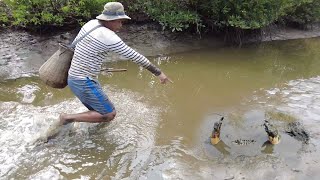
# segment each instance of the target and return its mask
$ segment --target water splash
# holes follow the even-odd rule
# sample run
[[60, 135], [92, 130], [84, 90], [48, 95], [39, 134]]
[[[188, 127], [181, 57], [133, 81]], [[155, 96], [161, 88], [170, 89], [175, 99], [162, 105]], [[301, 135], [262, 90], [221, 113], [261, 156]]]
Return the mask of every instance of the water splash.
[[[108, 88], [112, 99], [117, 109], [118, 114], [116, 118], [113, 122], [104, 124], [75, 123], [68, 127], [60, 128], [58, 118], [60, 113], [77, 113], [87, 111], [82, 104], [76, 99], [68, 100], [52, 106], [36, 107], [30, 104], [24, 104], [12, 102], [4, 102], [0, 103], [1, 117], [0, 145], [3, 147], [0, 153], [0, 177], [41, 179], [48, 177], [60, 179], [61, 176], [67, 177], [71, 175], [83, 178], [92, 177], [92, 170], [96, 171], [97, 177], [103, 177], [107, 176], [114, 177], [115, 179], [138, 175], [145, 162], [150, 155], [155, 143], [156, 131], [159, 121], [160, 108], [151, 106], [143, 102], [143, 96], [124, 90]], [[46, 143], [47, 138], [53, 134], [58, 134], [53, 139]], [[80, 157], [76, 154], [80, 151], [83, 151]], [[37, 171], [31, 170], [32, 167], [37, 167]], [[100, 164], [99, 168], [96, 167], [97, 163]], [[112, 175], [116, 170], [117, 174]]]
[[37, 86], [33, 85], [26, 85], [17, 89], [17, 93], [22, 95], [23, 97], [21, 101], [23, 103], [32, 103], [36, 97], [35, 92], [39, 91], [41, 89]]

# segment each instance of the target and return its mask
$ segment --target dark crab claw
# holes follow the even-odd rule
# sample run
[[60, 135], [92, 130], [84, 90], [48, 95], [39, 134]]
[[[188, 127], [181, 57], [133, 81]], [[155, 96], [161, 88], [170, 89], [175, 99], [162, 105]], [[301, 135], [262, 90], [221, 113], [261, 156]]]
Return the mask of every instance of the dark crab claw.
[[215, 132], [220, 133], [222, 122], [224, 118], [225, 117], [222, 117], [219, 122], [215, 122], [214, 125], [213, 132]]

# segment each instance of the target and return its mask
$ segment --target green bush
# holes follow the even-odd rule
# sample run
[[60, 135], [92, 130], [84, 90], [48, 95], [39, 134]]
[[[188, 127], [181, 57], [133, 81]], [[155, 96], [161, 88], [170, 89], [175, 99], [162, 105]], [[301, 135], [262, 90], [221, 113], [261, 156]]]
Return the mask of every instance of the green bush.
[[300, 25], [306, 25], [311, 23], [318, 22], [320, 21], [320, 0], [313, 0], [312, 2], [308, 2], [296, 8], [295, 11], [294, 11], [287, 16], [286, 19], [290, 22], [296, 23]]
[[4, 25], [10, 22], [9, 21], [7, 14], [8, 10], [8, 8], [4, 2], [0, 1], [0, 24], [2, 25]]
[[[301, 24], [310, 23], [320, 21], [320, 0], [223, 0], [129, 0], [124, 0], [120, 1], [124, 4], [127, 11], [130, 15], [138, 14], [142, 14], [161, 25], [165, 29], [173, 31], [195, 30], [199, 32], [202, 30], [209, 30], [202, 27], [213, 27], [223, 29], [249, 30], [262, 28], [280, 20], [295, 22]], [[103, 9], [104, 4], [113, 0], [2, 0], [0, 3], [0, 23], [3, 24], [24, 27], [41, 28], [47, 26], [57, 26], [80, 25], [100, 14]]]
[[32, 26], [34, 27], [49, 26], [61, 26], [71, 24], [82, 23], [93, 17], [93, 16], [101, 13], [104, 4], [110, 0], [61, 0], [57, 1], [51, 0], [50, 1], [46, 0], [4, 0], [4, 2], [11, 10], [10, 14], [6, 17], [11, 20], [12, 24], [17, 26], [26, 27]]
[[200, 10], [202, 15], [207, 18], [207, 22], [212, 25], [222, 27], [233, 27], [243, 29], [256, 29], [261, 28], [270, 24], [276, 21], [281, 17], [286, 15], [289, 11], [290, 12], [298, 6], [305, 2], [309, 2], [312, 0], [254, 0], [256, 1], [248, 0], [213, 0], [209, 1], [204, 1], [200, 6]]
[[173, 32], [178, 31], [183, 31], [190, 28], [190, 26], [195, 27], [199, 32], [199, 29], [202, 25], [200, 17], [198, 13], [190, 7], [192, 5], [192, 1], [184, 0], [147, 0], [137, 0], [133, 7], [137, 10], [141, 9], [147, 14], [155, 21], [162, 25], [163, 29], [169, 29]]

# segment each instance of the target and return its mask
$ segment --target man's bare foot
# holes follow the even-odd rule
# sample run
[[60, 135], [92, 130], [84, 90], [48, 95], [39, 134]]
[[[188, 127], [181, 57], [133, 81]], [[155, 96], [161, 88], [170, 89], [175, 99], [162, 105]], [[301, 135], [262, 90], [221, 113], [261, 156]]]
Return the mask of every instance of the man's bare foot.
[[60, 125], [64, 125], [68, 124], [72, 122], [71, 120], [68, 120], [66, 116], [67, 116], [67, 114], [61, 113], [59, 117], [60, 123]]

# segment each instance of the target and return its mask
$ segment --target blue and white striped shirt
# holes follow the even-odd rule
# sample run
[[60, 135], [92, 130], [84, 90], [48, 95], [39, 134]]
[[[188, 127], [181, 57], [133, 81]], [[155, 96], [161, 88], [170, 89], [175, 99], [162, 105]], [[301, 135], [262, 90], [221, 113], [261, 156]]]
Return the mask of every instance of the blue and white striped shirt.
[[[71, 64], [69, 71], [69, 76], [82, 79], [89, 77], [97, 80], [98, 75], [100, 72], [102, 63], [106, 58], [109, 52], [114, 52], [122, 56], [131, 60], [141, 66], [148, 69], [154, 65], [144, 56], [140, 54], [125, 44], [117, 34], [111, 30], [105, 27], [99, 27], [90, 33], [79, 42], [76, 45], [73, 58]], [[87, 32], [99, 24], [99, 20], [91, 20], [83, 26], [74, 41], [80, 38]]]

